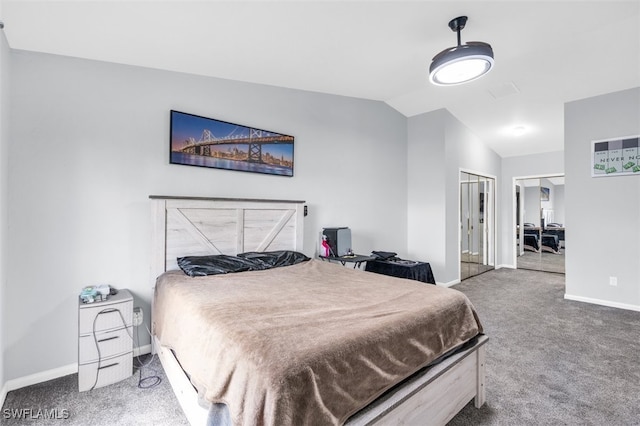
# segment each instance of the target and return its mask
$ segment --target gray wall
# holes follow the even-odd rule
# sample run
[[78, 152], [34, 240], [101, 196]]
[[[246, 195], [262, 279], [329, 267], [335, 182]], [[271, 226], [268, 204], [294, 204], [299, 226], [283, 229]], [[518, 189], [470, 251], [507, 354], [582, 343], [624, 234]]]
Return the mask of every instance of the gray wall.
[[[548, 153], [503, 158], [501, 162], [502, 174], [502, 186], [500, 191], [503, 201], [500, 208], [501, 216], [501, 233], [499, 245], [502, 249], [498, 263], [504, 267], [516, 268], [515, 245], [516, 232], [515, 217], [515, 194], [514, 179], [520, 177], [551, 175], [565, 174], [564, 151]], [[572, 230], [573, 225], [567, 224]]]
[[9, 62], [10, 56], [9, 49], [4, 32], [0, 30], [0, 394], [5, 382], [5, 334], [4, 332], [5, 326], [8, 322], [7, 310], [8, 306], [5, 296], [5, 288], [7, 281], [6, 258], [7, 212], [8, 186], [9, 169], [8, 156], [9, 134], [9, 74]]
[[[446, 227], [447, 240], [446, 251], [447, 255], [446, 282], [450, 283], [459, 281], [460, 277], [460, 183], [460, 169], [479, 175], [496, 178], [495, 199], [496, 199], [495, 242], [498, 242], [501, 234], [500, 223], [501, 223], [500, 208], [502, 201], [500, 196], [501, 178], [501, 157], [490, 149], [461, 122], [454, 116], [448, 113], [446, 122], [445, 155], [446, 167], [446, 214], [447, 218]], [[498, 244], [496, 252], [496, 260], [500, 257], [501, 248]]]
[[[545, 178], [540, 178], [540, 186], [544, 187], [549, 189], [549, 200], [545, 201], [540, 198], [541, 217], [545, 217], [545, 225], [550, 222], [555, 222], [555, 201], [556, 193], [555, 186], [549, 179]], [[553, 216], [552, 220], [548, 219]]]
[[521, 189], [521, 194], [524, 198], [524, 215], [523, 219], [525, 223], [533, 223], [534, 225], [539, 227], [541, 225], [540, 210], [540, 186], [528, 186], [524, 188], [524, 193]]
[[[132, 290], [148, 324], [151, 292], [149, 281], [150, 247], [150, 194], [263, 198], [304, 199], [309, 205], [309, 215], [305, 220], [305, 253], [314, 256], [320, 229], [329, 226], [351, 226], [354, 250], [365, 254], [375, 249], [404, 251], [407, 245], [406, 194], [407, 175], [406, 118], [383, 103], [49, 55], [11, 51], [11, 121], [9, 213], [9, 266], [5, 297], [11, 301], [29, 301], [6, 306], [12, 326], [5, 329], [7, 380], [71, 364], [77, 360], [77, 295], [83, 286], [102, 283]], [[295, 176], [290, 178], [168, 164], [169, 109], [181, 111], [295, 135]]]
[[[591, 178], [591, 145], [592, 141], [640, 134], [640, 87], [569, 103], [565, 104], [565, 114], [566, 222], [571, 231], [567, 235], [567, 243], [570, 248], [566, 255], [566, 297], [640, 310], [640, 176], [624, 176]], [[618, 286], [609, 286], [609, 279], [612, 275], [618, 278]]]
[[438, 282], [446, 282], [445, 275], [447, 260], [447, 254], [445, 250], [447, 238], [445, 226], [446, 220], [446, 188], [443, 184], [445, 177], [445, 128], [443, 124], [449, 114], [446, 110], [442, 109], [433, 112], [409, 118], [408, 123], [408, 160], [407, 213], [409, 233], [408, 238], [408, 257], [414, 259], [428, 261]]
[[[459, 240], [460, 224], [460, 170], [470, 171], [482, 175], [500, 178], [500, 157], [493, 151], [489, 149], [458, 120], [446, 110], [441, 109], [412, 117], [408, 121], [408, 198], [407, 212], [409, 233], [408, 240], [408, 252], [411, 257], [420, 260], [429, 260], [436, 279], [439, 283], [451, 284], [460, 280], [460, 244]], [[500, 206], [500, 198], [498, 193], [496, 206]], [[499, 212], [497, 222], [500, 223]]]

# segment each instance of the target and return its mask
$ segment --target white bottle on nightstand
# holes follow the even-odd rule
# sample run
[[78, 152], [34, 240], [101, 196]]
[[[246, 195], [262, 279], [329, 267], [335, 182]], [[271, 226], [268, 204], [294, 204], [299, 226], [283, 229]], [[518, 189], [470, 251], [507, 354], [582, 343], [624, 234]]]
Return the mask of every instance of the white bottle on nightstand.
[[104, 386], [123, 380], [133, 374], [133, 320], [133, 298], [129, 290], [119, 290], [117, 294], [109, 296], [106, 301], [90, 303], [83, 303], [79, 298], [79, 318], [78, 375], [79, 391], [85, 391]]

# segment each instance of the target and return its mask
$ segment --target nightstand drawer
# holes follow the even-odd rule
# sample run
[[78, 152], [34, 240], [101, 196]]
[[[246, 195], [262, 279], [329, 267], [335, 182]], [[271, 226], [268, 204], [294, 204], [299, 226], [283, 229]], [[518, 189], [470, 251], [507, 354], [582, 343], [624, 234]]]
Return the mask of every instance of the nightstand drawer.
[[[93, 334], [83, 336], [79, 338], [79, 364], [83, 364], [95, 362], [100, 358], [104, 359], [127, 352], [131, 352], [133, 331], [132, 327], [96, 333], [95, 340]], [[96, 345], [96, 340], [100, 351], [99, 355]]]
[[[79, 391], [89, 391], [96, 382], [95, 388], [102, 387], [125, 379], [133, 374], [133, 353], [129, 352], [120, 356], [101, 360], [100, 365], [98, 369], [98, 362], [83, 365], [79, 365]], [[96, 380], [96, 373], [97, 375], [97, 383]]]
[[95, 332], [113, 329], [132, 325], [133, 305], [133, 300], [112, 304], [100, 304], [100, 306], [90, 307], [82, 307], [79, 312], [79, 335], [92, 335], [94, 328], [94, 318], [95, 320]]

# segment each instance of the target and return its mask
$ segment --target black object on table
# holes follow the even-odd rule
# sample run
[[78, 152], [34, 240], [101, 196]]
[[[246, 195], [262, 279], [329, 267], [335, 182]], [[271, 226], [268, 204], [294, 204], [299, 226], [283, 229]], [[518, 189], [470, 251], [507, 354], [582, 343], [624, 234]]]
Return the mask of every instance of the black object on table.
[[372, 260], [367, 262], [365, 269], [365, 271], [373, 272], [396, 277], [410, 279], [432, 284], [436, 283], [429, 263], [415, 261], [401, 260]]
[[324, 257], [326, 256], [320, 256], [320, 258], [324, 260], [335, 261], [339, 261], [343, 266], [348, 262], [354, 262], [354, 269], [359, 268], [362, 263], [371, 261], [377, 258], [373, 256], [360, 255], [354, 254], [355, 255], [333, 256]]

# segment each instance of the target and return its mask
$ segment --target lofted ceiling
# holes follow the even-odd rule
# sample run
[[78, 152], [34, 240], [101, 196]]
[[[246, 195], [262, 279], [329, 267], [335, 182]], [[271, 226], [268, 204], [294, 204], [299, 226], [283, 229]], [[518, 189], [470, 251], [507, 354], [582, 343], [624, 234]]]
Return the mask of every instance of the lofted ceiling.
[[[445, 107], [491, 148], [503, 157], [563, 150], [563, 114], [565, 102], [640, 86], [640, 1], [417, 1], [173, 1], [112, 1], [0, 0], [0, 16], [10, 48], [70, 56], [381, 101], [408, 117]], [[462, 14], [469, 18], [461, 40], [490, 42], [495, 52], [495, 67], [488, 75], [468, 84], [450, 87], [433, 86], [428, 81], [428, 68], [433, 55], [456, 44], [456, 34], [447, 27], [448, 21]], [[522, 127], [523, 135], [513, 135], [514, 127]]]

